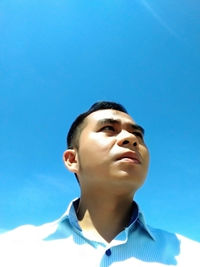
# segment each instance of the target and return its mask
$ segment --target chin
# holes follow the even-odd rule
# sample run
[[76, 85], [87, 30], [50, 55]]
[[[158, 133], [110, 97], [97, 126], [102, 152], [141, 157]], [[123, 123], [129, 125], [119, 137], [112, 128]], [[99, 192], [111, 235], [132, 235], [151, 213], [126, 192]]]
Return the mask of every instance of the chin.
[[131, 174], [124, 171], [121, 171], [119, 175], [119, 173], [113, 176], [112, 180], [113, 180], [118, 183], [122, 186], [123, 184], [128, 185], [131, 187], [139, 189], [144, 183], [145, 179], [144, 177], [140, 177], [132, 174], [131, 176]]

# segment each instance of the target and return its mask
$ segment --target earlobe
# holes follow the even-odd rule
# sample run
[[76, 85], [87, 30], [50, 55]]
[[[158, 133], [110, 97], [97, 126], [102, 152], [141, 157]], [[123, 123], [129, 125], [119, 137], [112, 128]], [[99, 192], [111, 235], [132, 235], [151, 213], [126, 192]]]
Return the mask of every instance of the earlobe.
[[68, 149], [63, 153], [63, 157], [64, 163], [68, 170], [74, 173], [78, 173], [79, 166], [77, 156], [77, 151], [73, 149]]

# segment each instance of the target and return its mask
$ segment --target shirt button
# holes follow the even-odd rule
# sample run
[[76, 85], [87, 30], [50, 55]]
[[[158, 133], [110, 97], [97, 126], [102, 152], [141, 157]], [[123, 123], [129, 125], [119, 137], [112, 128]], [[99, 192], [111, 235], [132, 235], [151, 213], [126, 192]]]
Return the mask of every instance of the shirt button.
[[105, 254], [108, 256], [112, 255], [111, 254], [111, 250], [109, 249], [105, 251]]

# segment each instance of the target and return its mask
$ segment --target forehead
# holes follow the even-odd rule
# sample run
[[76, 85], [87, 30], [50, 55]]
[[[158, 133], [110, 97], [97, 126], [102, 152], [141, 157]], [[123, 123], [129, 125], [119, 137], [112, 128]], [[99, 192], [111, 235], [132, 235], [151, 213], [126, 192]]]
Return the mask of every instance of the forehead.
[[122, 124], [135, 124], [135, 122], [130, 115], [127, 114], [123, 112], [117, 110], [107, 109], [105, 110], [99, 110], [92, 113], [86, 118], [86, 122], [88, 126], [90, 125], [94, 125], [96, 124], [100, 121], [107, 119], [117, 120], [118, 121]]

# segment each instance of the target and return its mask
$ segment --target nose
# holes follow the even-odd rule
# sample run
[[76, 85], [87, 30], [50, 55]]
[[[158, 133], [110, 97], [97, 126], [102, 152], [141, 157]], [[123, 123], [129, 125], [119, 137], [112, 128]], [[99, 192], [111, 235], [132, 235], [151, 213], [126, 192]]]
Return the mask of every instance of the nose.
[[132, 133], [129, 132], [125, 130], [122, 130], [119, 135], [118, 138], [118, 145], [121, 146], [127, 146], [131, 147], [131, 146], [136, 148], [138, 145], [138, 140], [136, 136]]

